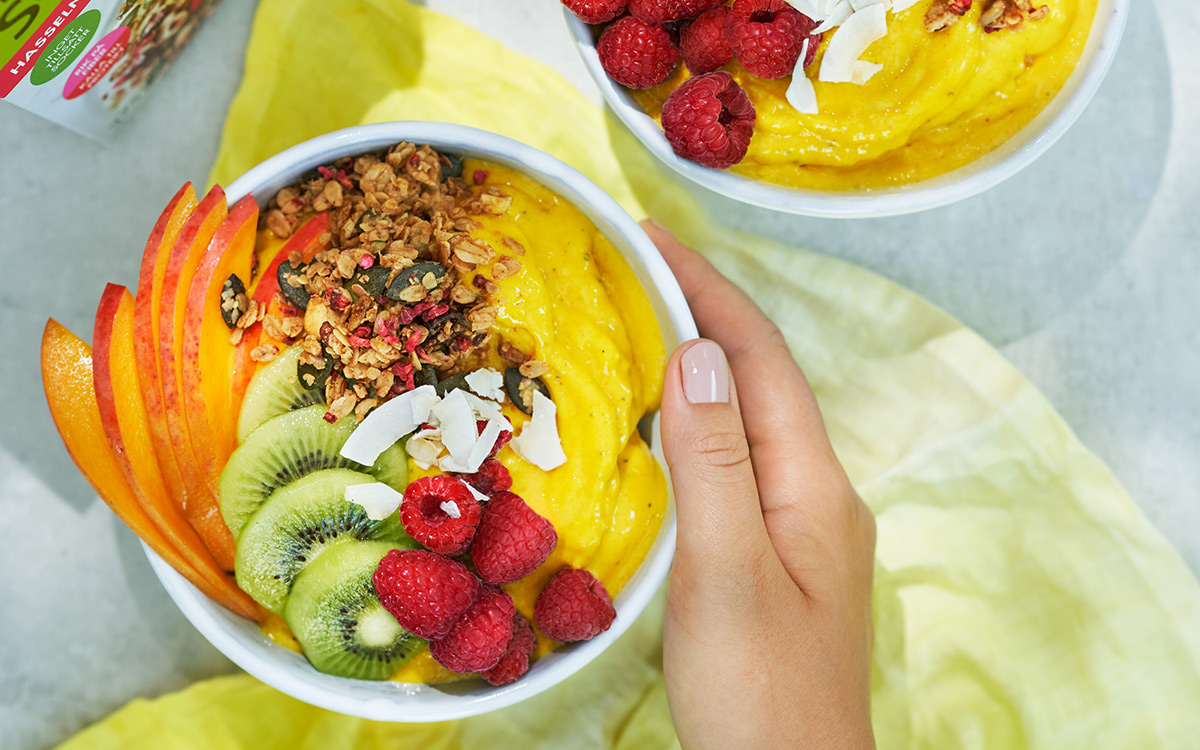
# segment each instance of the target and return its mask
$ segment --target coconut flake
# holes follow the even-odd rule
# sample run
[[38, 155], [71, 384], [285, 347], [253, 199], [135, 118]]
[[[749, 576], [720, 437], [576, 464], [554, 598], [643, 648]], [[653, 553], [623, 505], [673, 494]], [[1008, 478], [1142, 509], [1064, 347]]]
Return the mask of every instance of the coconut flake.
[[546, 471], [551, 470], [565, 463], [566, 459], [557, 430], [556, 419], [556, 404], [539, 391], [534, 389], [532, 417], [523, 427], [520, 435], [514, 436], [510, 444], [518, 456]]
[[814, 21], [819, 21], [823, 19], [823, 11], [818, 0], [786, 0], [794, 9]]
[[448, 393], [433, 409], [430, 415], [438, 419], [441, 441], [456, 464], [465, 464], [477, 441], [478, 435], [475, 416], [462, 391], [455, 390]]
[[785, 94], [786, 99], [797, 112], [814, 115], [820, 113], [814, 85], [807, 76], [802, 66], [811, 42], [811, 37], [804, 39], [799, 58], [799, 62], [792, 76], [792, 80]]
[[840, 26], [846, 22], [854, 12], [853, 8], [847, 0], [838, 4], [830, 9], [826, 14], [823, 21], [810, 33], [814, 34], [823, 33], [833, 28]]
[[346, 501], [354, 503], [364, 508], [368, 517], [372, 520], [379, 521], [383, 520], [394, 514], [399, 507], [404, 495], [387, 484], [376, 482], [349, 486], [344, 489], [344, 497]]
[[877, 4], [885, 4], [889, 9], [892, 5], [891, 0], [849, 0], [849, 2], [854, 11], [856, 12], [866, 7]]
[[898, 14], [917, 4], [921, 0], [893, 0], [891, 9], [894, 14]]
[[503, 401], [505, 396], [504, 385], [504, 377], [502, 373], [490, 368], [483, 368], [466, 374], [465, 381], [469, 388], [481, 397], [497, 402]]
[[478, 418], [489, 421], [496, 421], [501, 423], [503, 430], [512, 430], [511, 423], [504, 417], [499, 404], [494, 401], [483, 399], [467, 391], [460, 391]]
[[340, 450], [341, 456], [366, 466], [372, 466], [380, 454], [404, 436], [414, 431], [421, 422], [414, 418], [414, 403], [431, 393], [436, 397], [436, 390], [431, 386], [425, 385], [392, 398], [372, 411], [354, 430]]
[[882, 69], [882, 65], [867, 62], [858, 59], [872, 43], [886, 35], [887, 31], [886, 17], [887, 9], [884, 4], [874, 4], [852, 14], [841, 26], [830, 42], [825, 52], [818, 79], [825, 82], [850, 82], [861, 85]]
[[486, 424], [466, 462], [468, 466], [472, 467], [468, 473], [476, 472], [487, 458], [504, 427], [498, 421], [490, 420]]
[[439, 458], [445, 449], [440, 439], [440, 432], [436, 430], [424, 430], [414, 434], [407, 442], [405, 448], [410, 458], [420, 467], [426, 470], [437, 464]]
[[418, 426], [429, 421], [433, 409], [441, 400], [434, 386], [424, 385], [410, 392], [415, 394], [411, 400], [413, 416], [413, 422]]
[[486, 503], [490, 498], [486, 495], [480, 492], [471, 485], [464, 481], [464, 483], [474, 498], [481, 503]]
[[439, 508], [451, 518], [456, 519], [462, 517], [458, 506], [455, 502], [447, 500], [439, 504]]

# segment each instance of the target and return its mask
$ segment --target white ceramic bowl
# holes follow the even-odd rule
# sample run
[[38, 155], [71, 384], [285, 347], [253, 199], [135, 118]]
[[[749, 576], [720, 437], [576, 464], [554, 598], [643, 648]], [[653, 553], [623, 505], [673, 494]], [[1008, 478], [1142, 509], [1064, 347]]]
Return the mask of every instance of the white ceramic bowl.
[[587, 69], [616, 115], [658, 159], [681, 175], [706, 188], [739, 201], [783, 212], [825, 218], [866, 218], [908, 214], [939, 207], [981, 193], [1022, 170], [1052, 146], [1078, 118], [1097, 91], [1116, 54], [1129, 11], [1130, 0], [1100, 0], [1089, 38], [1077, 68], [1055, 98], [1025, 127], [996, 150], [960, 168], [940, 176], [900, 186], [857, 191], [826, 191], [791, 188], [751, 179], [732, 172], [707, 168], [675, 155], [658, 124], [638, 106], [627, 89], [613, 81], [602, 69], [595, 48], [596, 28], [585, 24], [564, 7], [567, 25]]
[[[583, 667], [617, 639], [639, 615], [667, 577], [675, 545], [674, 501], [671, 497], [664, 522], [646, 559], [614, 602], [618, 614], [610, 630], [591, 640], [566, 646], [538, 660], [523, 678], [507, 686], [495, 688], [478, 679], [442, 687], [347, 679], [319, 673], [303, 657], [268, 641], [254, 623], [235, 615], [208, 599], [147, 547], [147, 555], [159, 579], [185, 616], [214, 646], [251, 675], [293, 697], [330, 710], [375, 720], [405, 722], [431, 722], [466, 717], [505, 707], [546, 690]], [[679, 285], [647, 236], [618, 204], [579, 172], [533, 147], [487, 132], [450, 124], [423, 122], [394, 122], [350, 128], [318, 137], [271, 157], [232, 183], [226, 190], [230, 204], [251, 193], [261, 205], [306, 172], [338, 158], [381, 149], [400, 141], [428, 144], [440, 150], [486, 159], [522, 171], [563, 197], [584, 212], [624, 256], [647, 291], [661, 326], [667, 351], [698, 334]], [[651, 445], [664, 469], [655, 417]]]

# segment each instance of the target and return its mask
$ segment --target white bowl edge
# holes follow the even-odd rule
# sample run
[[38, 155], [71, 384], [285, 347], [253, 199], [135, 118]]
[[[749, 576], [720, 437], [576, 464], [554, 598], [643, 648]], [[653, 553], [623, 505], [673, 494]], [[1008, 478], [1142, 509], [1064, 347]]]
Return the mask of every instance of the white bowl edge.
[[[377, 721], [430, 722], [464, 718], [509, 706], [550, 688], [592, 661], [619, 637], [644, 610], [668, 575], [675, 544], [674, 500], [668, 480], [668, 508], [655, 542], [641, 565], [613, 602], [619, 614], [609, 630], [589, 641], [565, 646], [539, 659], [522, 679], [498, 689], [477, 680], [440, 687], [381, 681], [350, 680], [317, 672], [303, 657], [271, 642], [255, 624], [230, 612], [209, 599], [146, 546], [142, 545], [156, 574], [185, 617], [223, 654], [254, 677], [302, 701], [334, 711]], [[529, 146], [489, 132], [457, 125], [413, 121], [384, 123], [354, 127], [319, 136], [269, 158], [230, 184], [225, 192], [230, 205], [249, 193], [262, 205], [277, 191], [308, 171], [337, 158], [381, 149], [400, 141], [427, 143], [441, 150], [478, 157], [516, 169], [534, 178], [581, 210], [626, 258], [651, 299], [668, 351], [697, 335], [695, 324], [678, 283], [645, 233], [617, 203], [586, 177], [559, 160]], [[666, 473], [655, 414], [651, 448]]]

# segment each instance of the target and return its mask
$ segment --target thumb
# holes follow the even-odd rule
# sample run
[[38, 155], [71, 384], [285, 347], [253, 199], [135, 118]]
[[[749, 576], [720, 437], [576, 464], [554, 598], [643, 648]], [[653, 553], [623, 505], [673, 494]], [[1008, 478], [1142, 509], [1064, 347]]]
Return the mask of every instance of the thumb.
[[707, 569], [725, 576], [770, 547], [760, 504], [748, 445], [727, 360], [721, 347], [713, 341], [700, 339], [680, 345], [666, 368], [662, 405], [662, 442], [675, 494], [678, 535], [676, 563], [691, 567], [702, 576]]

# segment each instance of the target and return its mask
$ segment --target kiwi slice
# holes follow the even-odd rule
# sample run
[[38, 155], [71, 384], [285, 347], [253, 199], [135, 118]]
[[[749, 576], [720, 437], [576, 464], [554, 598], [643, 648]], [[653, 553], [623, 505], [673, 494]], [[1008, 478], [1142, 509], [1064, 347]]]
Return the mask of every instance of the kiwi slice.
[[307, 389], [298, 379], [298, 363], [303, 352], [300, 346], [292, 346], [256, 372], [247, 389], [239, 415], [237, 435], [239, 444], [256, 428], [275, 416], [323, 402], [323, 395], [320, 391]]
[[339, 456], [339, 451], [357, 425], [356, 418], [348, 417], [331, 424], [325, 420], [326, 406], [319, 404], [273, 417], [254, 430], [231, 455], [220, 477], [220, 505], [223, 516], [236, 541], [248, 520], [271, 493], [311, 473], [325, 469], [341, 468], [364, 472], [400, 491], [407, 485], [407, 455], [399, 441], [384, 451], [371, 468]]
[[248, 520], [238, 539], [235, 569], [238, 586], [267, 609], [281, 615], [296, 576], [327, 548], [343, 540], [382, 540], [407, 548], [416, 548], [416, 543], [406, 534], [398, 513], [380, 521], [371, 520], [363, 507], [344, 498], [346, 487], [375, 482], [372, 476], [346, 469], [327, 469], [310, 474], [274, 492]]
[[390, 676], [413, 656], [427, 646], [427, 642], [406, 631], [380, 602], [373, 583], [373, 575], [384, 555], [399, 546], [388, 542], [346, 540], [329, 547], [297, 576], [284, 610], [284, 617], [313, 666], [319, 671], [348, 678], [382, 680]]

